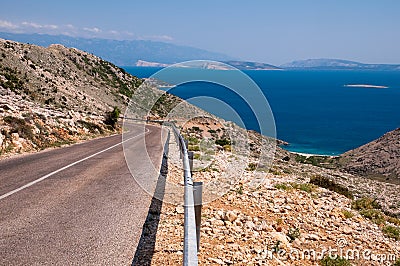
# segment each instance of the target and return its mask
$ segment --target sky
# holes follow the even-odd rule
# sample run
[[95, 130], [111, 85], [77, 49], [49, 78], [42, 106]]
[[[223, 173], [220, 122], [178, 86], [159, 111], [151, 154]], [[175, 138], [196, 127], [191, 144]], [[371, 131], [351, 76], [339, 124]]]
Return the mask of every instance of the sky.
[[142, 39], [167, 42], [195, 47], [227, 54], [238, 59], [262, 62], [278, 65], [295, 60], [315, 58], [333, 58], [353, 60], [365, 63], [389, 63], [400, 64], [400, 1], [396, 0], [257, 0], [250, 1], [224, 0], [180, 1], [176, 0], [156, 1], [115, 0], [111, 1], [101, 0], [16, 0], [12, 1], [0, 0], [0, 31], [6, 32], [62, 34], [78, 37], [118, 39]]

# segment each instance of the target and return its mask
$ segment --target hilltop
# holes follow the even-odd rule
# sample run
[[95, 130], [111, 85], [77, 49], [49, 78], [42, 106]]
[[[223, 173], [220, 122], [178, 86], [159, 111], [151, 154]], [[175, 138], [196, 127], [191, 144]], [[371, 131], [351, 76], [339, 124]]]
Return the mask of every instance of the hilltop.
[[342, 155], [340, 160], [343, 169], [348, 172], [362, 176], [400, 183], [400, 128], [387, 133], [378, 139], [373, 141], [353, 150], [347, 152]]

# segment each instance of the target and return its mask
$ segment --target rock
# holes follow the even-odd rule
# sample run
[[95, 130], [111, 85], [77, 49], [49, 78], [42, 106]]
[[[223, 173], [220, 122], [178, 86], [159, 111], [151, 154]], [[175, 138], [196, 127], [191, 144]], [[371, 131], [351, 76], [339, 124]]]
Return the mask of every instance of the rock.
[[222, 220], [216, 219], [214, 219], [210, 221], [211, 223], [211, 225], [216, 226], [224, 226], [224, 222]]
[[321, 238], [316, 234], [307, 234], [305, 237], [306, 239], [314, 241], [317, 241]]
[[228, 237], [226, 240], [227, 243], [234, 243], [235, 241], [236, 240], [232, 237]]
[[345, 234], [348, 234], [349, 235], [353, 233], [354, 231], [351, 227], [347, 226], [345, 226], [342, 228], [342, 232]]
[[252, 229], [256, 226], [255, 225], [252, 221], [247, 221], [245, 224], [246, 227], [250, 229]]
[[11, 137], [13, 143], [17, 143], [18, 142], [20, 138], [18, 133], [13, 133], [12, 132]]
[[220, 230], [216, 228], [213, 228], [212, 231], [213, 235], [214, 233], [215, 235], [220, 233]]
[[225, 215], [225, 219], [229, 221], [230, 222], [232, 222], [236, 220], [238, 216], [237, 215], [236, 213], [232, 211], [228, 211]]
[[285, 234], [278, 232], [273, 232], [272, 231], [271, 236], [275, 241], [281, 241], [279, 242], [287, 246], [289, 244], [289, 240], [287, 236]]
[[218, 258], [209, 258], [209, 260], [217, 264], [222, 265], [224, 264], [224, 261]]
[[178, 206], [175, 208], [175, 212], [178, 214], [184, 214], [184, 207], [182, 206]]

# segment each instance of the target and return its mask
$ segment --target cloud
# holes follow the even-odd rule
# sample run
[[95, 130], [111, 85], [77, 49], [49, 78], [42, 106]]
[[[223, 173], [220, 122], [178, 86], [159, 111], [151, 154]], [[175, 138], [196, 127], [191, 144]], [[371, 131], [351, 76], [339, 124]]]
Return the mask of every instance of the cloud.
[[96, 27], [90, 28], [85, 27], [85, 28], [82, 29], [85, 31], [86, 31], [94, 33], [98, 33], [102, 32], [102, 30]]
[[14, 24], [11, 22], [3, 20], [0, 20], [0, 28], [12, 30], [14, 29], [18, 29], [19, 27], [18, 25]]
[[118, 31], [114, 30], [110, 30], [109, 33], [115, 35], [119, 35], [120, 33]]
[[131, 40], [135, 39], [144, 40], [149, 40], [166, 42], [170, 42], [174, 41], [174, 38], [168, 35], [156, 35], [138, 36], [131, 32], [122, 30], [110, 29], [102, 29], [98, 27], [87, 27], [81, 26], [81, 27], [71, 24], [62, 24], [58, 25], [54, 24], [45, 24], [32, 21], [26, 21], [18, 22], [14, 23], [9, 21], [0, 19], [0, 29], [8, 32], [19, 33], [34, 33], [56, 35], [60, 34], [69, 36], [73, 37], [96, 38], [114, 39], [121, 40]]
[[32, 22], [22, 22], [21, 25], [28, 28], [41, 29], [47, 29], [54, 30], [59, 28], [59, 26], [52, 24], [40, 24]]

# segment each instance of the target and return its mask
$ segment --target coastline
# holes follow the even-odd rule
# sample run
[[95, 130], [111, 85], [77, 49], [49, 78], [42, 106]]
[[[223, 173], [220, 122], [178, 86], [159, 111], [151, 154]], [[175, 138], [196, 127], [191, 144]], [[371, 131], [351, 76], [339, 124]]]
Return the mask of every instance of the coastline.
[[334, 158], [341, 157], [338, 155], [333, 155], [317, 154], [308, 153], [296, 152], [286, 150], [292, 154], [294, 154], [304, 156], [308, 158], [314, 156], [325, 157]]

